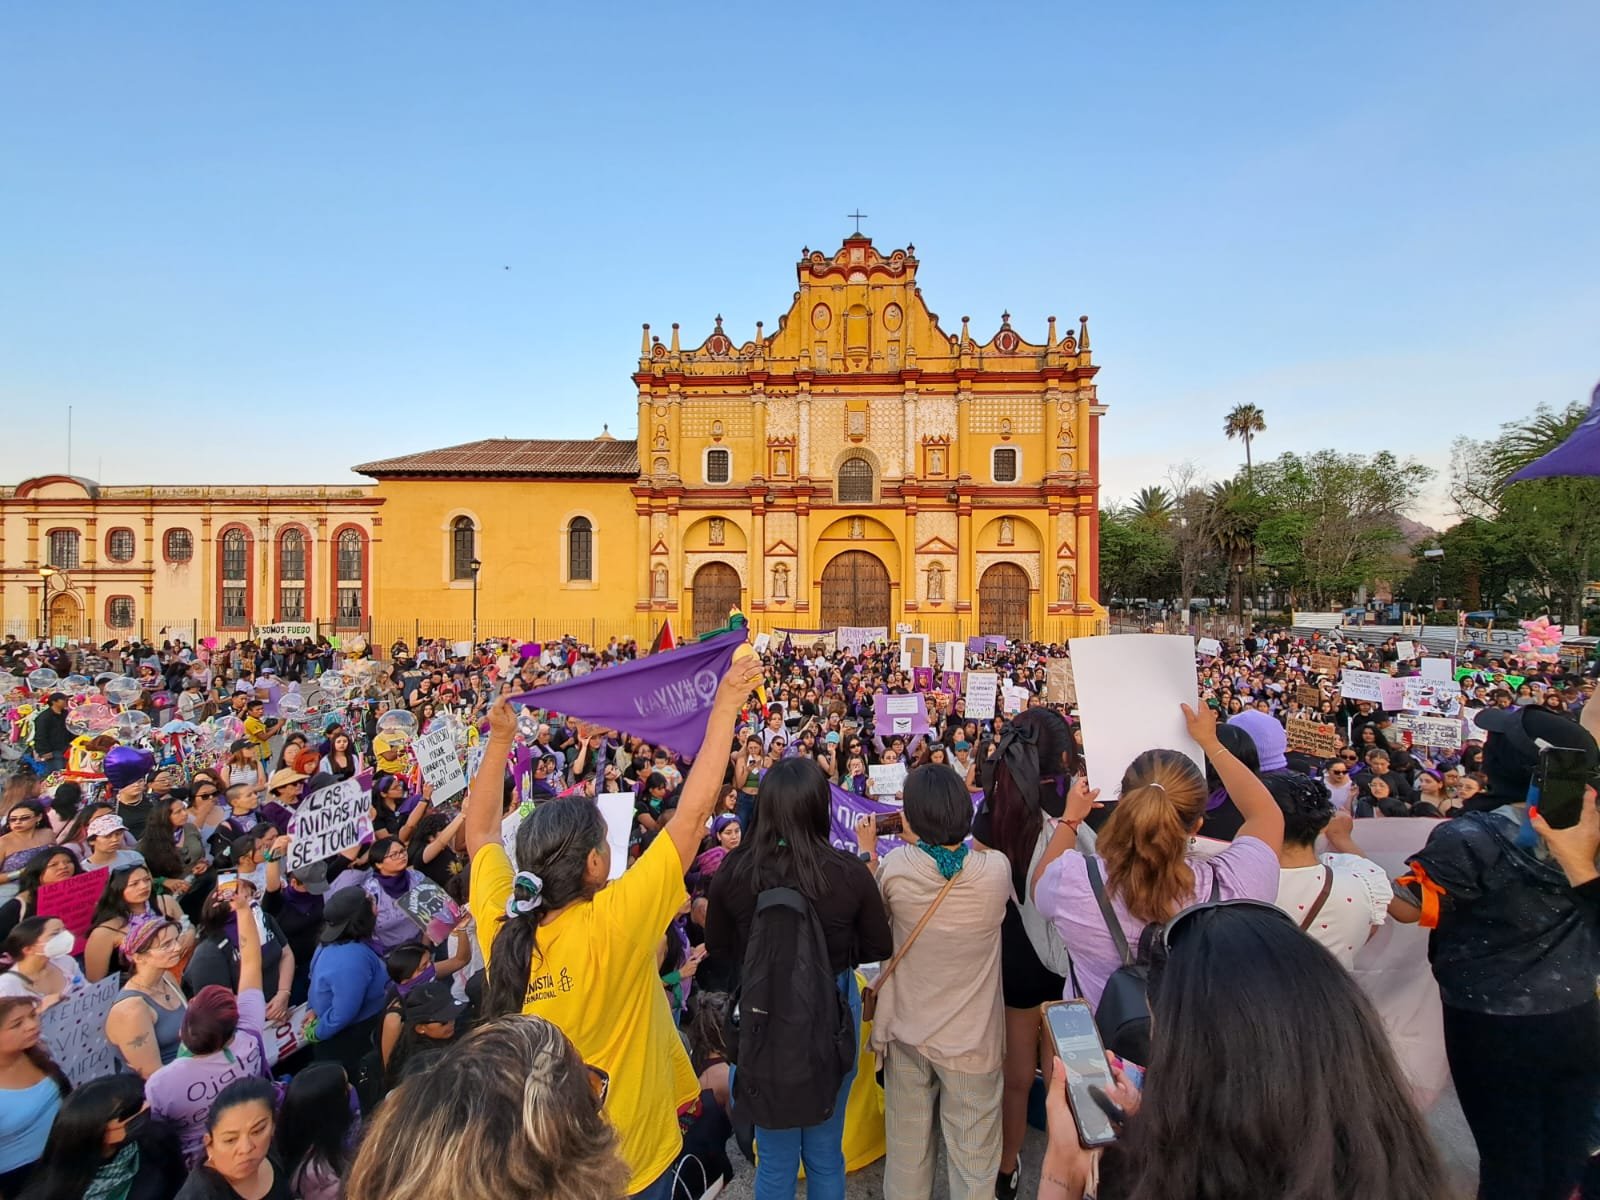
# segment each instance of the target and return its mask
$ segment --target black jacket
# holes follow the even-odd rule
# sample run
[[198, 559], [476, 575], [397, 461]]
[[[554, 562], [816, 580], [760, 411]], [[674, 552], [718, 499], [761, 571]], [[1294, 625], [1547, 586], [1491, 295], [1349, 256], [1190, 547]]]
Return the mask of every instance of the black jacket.
[[55, 712], [47, 706], [34, 717], [33, 749], [36, 757], [45, 758], [66, 754], [72, 740], [71, 734], [67, 727], [65, 714]]

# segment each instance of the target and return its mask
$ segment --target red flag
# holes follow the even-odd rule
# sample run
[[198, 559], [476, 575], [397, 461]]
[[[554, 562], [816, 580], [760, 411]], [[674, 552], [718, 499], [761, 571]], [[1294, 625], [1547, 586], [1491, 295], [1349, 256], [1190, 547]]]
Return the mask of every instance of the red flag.
[[676, 649], [676, 642], [670, 624], [670, 619], [664, 619], [662, 625], [651, 646], [649, 653], [654, 654], [666, 650]]

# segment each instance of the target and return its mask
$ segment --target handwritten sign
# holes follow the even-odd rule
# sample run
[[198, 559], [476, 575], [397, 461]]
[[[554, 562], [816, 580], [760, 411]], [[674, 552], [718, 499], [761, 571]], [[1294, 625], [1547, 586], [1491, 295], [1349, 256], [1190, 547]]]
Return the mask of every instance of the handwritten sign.
[[1002, 709], [1007, 714], [1018, 714], [1026, 708], [1030, 694], [1027, 688], [1007, 683], [1002, 689]]
[[1418, 676], [1404, 678], [1403, 707], [1410, 711], [1428, 715], [1434, 715], [1457, 718], [1461, 715], [1461, 692], [1453, 682]]
[[292, 839], [287, 856], [287, 869], [292, 872], [359, 845], [373, 834], [369, 799], [359, 783], [352, 778], [314, 792], [302, 804], [291, 822]]
[[433, 788], [432, 803], [437, 806], [449, 803], [466, 792], [467, 778], [456, 752], [454, 735], [451, 729], [440, 726], [415, 739], [412, 748], [424, 781]]
[[874, 795], [897, 795], [902, 791], [907, 774], [905, 765], [900, 763], [869, 766], [869, 792]]
[[1339, 737], [1335, 726], [1302, 719], [1291, 719], [1286, 723], [1287, 749], [1319, 758], [1331, 758], [1338, 752]]
[[442, 889], [431, 883], [417, 883], [399, 898], [398, 904], [408, 917], [421, 928], [435, 946], [441, 944], [464, 918], [464, 911]]
[[1342, 661], [1338, 655], [1313, 653], [1309, 657], [1310, 670], [1316, 673], [1331, 676], [1339, 673], [1342, 667]]
[[1417, 657], [1417, 648], [1415, 642], [1411, 640], [1401, 640], [1396, 643], [1396, 655], [1399, 662], [1411, 661]]
[[1219, 657], [1222, 652], [1221, 643], [1217, 638], [1199, 638], [1196, 643], [1196, 650], [1198, 655], [1204, 657]]
[[1075, 706], [1078, 702], [1074, 669], [1071, 659], [1050, 659], [1046, 665], [1046, 685], [1045, 696], [1048, 703]]
[[1381, 673], [1348, 669], [1344, 669], [1340, 677], [1340, 694], [1347, 700], [1367, 701], [1377, 704], [1382, 702], [1382, 681], [1388, 677]]
[[929, 729], [924, 696], [919, 693], [903, 695], [879, 693], [874, 704], [874, 728], [878, 734], [889, 736], [909, 736], [928, 733]]
[[1463, 742], [1461, 719], [1407, 714], [1400, 714], [1395, 717], [1393, 724], [1395, 729], [1409, 736], [1411, 743], [1447, 750], [1459, 749]]
[[96, 905], [105, 888], [110, 872], [103, 870], [90, 870], [62, 881], [42, 885], [38, 891], [37, 915], [61, 919], [65, 927], [74, 934], [76, 939], [74, 953], [81, 953]]
[[1379, 690], [1381, 707], [1390, 711], [1397, 711], [1403, 707], [1405, 694], [1405, 679], [1401, 677], [1382, 675], [1380, 679]]
[[78, 990], [44, 1011], [40, 1019], [40, 1036], [56, 1062], [75, 1086], [115, 1072], [115, 1053], [105, 1034], [105, 1021], [121, 987], [120, 975], [114, 974]]
[[998, 687], [998, 675], [994, 672], [980, 672], [968, 671], [966, 675], [965, 714], [968, 718], [981, 719], [989, 719], [994, 717]]
[[1315, 709], [1321, 704], [1323, 696], [1320, 689], [1315, 685], [1301, 683], [1296, 685], [1295, 692], [1295, 698], [1303, 706]]

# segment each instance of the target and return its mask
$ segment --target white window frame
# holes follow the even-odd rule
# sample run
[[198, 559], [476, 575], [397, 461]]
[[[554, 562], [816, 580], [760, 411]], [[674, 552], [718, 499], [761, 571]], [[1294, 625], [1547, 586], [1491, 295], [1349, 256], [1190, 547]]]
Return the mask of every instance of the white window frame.
[[[722, 446], [711, 446], [705, 448], [702, 453], [702, 478], [707, 486], [720, 487], [732, 486], [734, 479], [734, 458], [731, 448]], [[710, 480], [709, 461], [710, 456], [713, 452], [726, 454], [728, 463], [728, 479], [719, 482]]]
[[[1020, 447], [1009, 445], [991, 447], [990, 461], [991, 469], [991, 482], [999, 485], [1019, 483], [1023, 477], [1022, 462], [1022, 455]], [[999, 480], [996, 468], [996, 455], [1002, 451], [1010, 451], [1013, 456], [1014, 468], [1013, 478], [1005, 481]]]

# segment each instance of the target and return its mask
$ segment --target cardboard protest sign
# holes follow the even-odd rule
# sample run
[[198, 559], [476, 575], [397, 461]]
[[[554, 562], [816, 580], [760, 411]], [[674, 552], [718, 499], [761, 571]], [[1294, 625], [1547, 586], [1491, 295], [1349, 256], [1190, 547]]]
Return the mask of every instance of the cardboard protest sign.
[[1106, 636], [1069, 639], [1069, 652], [1074, 665], [1089, 783], [1109, 793], [1117, 788], [1128, 765], [1144, 751], [1157, 747], [1175, 749], [1189, 757], [1202, 772], [1205, 766], [1204, 752], [1189, 734], [1180, 704], [1198, 709], [1199, 699], [1193, 638], [1185, 635]]
[[412, 750], [424, 781], [433, 788], [432, 803], [435, 807], [451, 803], [466, 793], [467, 777], [456, 752], [454, 735], [451, 729], [440, 726], [416, 738], [412, 743]]
[[1300, 683], [1295, 686], [1295, 698], [1303, 707], [1316, 708], [1321, 704], [1323, 696], [1319, 687], [1310, 684]]
[[1463, 745], [1462, 723], [1460, 719], [1409, 714], [1400, 714], [1395, 717], [1392, 727], [1404, 734], [1408, 734], [1412, 743], [1447, 750], [1459, 749]]
[[1048, 703], [1072, 706], [1078, 703], [1075, 675], [1071, 659], [1050, 659], [1046, 665], [1046, 684], [1045, 697]]
[[430, 881], [415, 884], [399, 898], [398, 905], [406, 914], [428, 937], [434, 945], [442, 944], [445, 938], [464, 918], [464, 910], [441, 889]]
[[875, 698], [873, 707], [875, 731], [881, 736], [909, 736], [928, 733], [929, 729], [926, 710], [925, 697], [920, 693], [897, 695], [878, 693]]
[[1335, 726], [1302, 719], [1291, 719], [1286, 723], [1287, 749], [1319, 758], [1332, 758], [1338, 751], [1339, 737]]
[[1343, 669], [1340, 678], [1340, 693], [1345, 700], [1367, 701], [1377, 704], [1382, 702], [1382, 681], [1388, 677], [1381, 673], [1348, 669]]
[[874, 795], [896, 795], [902, 791], [908, 771], [903, 763], [893, 764], [873, 765], [868, 766], [869, 782], [869, 791]]
[[1208, 657], [1216, 657], [1221, 655], [1222, 651], [1221, 644], [1217, 638], [1199, 638], [1196, 644], [1197, 655]]
[[974, 719], [988, 719], [994, 717], [998, 686], [998, 675], [994, 672], [980, 672], [968, 671], [966, 675], [965, 708], [966, 717]]
[[901, 656], [901, 668], [907, 670], [919, 667], [931, 667], [933, 663], [930, 637], [925, 634], [916, 634], [905, 632], [900, 634], [899, 645]]
[[1309, 657], [1310, 670], [1319, 674], [1332, 676], [1339, 673], [1342, 667], [1342, 661], [1338, 655], [1313, 653]]
[[96, 983], [89, 984], [43, 1011], [40, 1017], [40, 1039], [75, 1087], [92, 1079], [111, 1074], [116, 1070], [115, 1053], [105, 1034], [105, 1021], [121, 987], [120, 975], [114, 974]]
[[299, 807], [291, 823], [292, 840], [288, 851], [286, 866], [289, 871], [295, 871], [359, 845], [373, 836], [369, 797], [356, 779], [350, 779], [313, 792]]
[[109, 872], [101, 870], [89, 870], [60, 882], [44, 884], [38, 889], [36, 915], [61, 919], [65, 927], [75, 935], [74, 953], [81, 953], [99, 897], [104, 892]]

